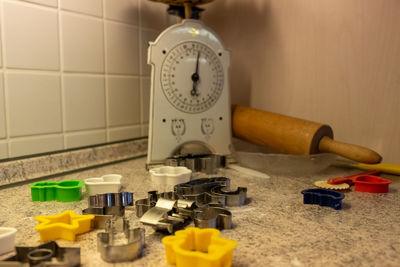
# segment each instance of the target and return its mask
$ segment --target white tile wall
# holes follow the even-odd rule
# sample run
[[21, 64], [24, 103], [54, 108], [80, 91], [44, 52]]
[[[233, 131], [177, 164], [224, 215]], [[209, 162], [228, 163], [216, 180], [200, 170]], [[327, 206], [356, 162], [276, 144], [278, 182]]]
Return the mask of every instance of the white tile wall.
[[148, 131], [150, 70], [146, 63], [148, 41], [154, 40], [159, 33], [171, 23], [177, 21], [166, 14], [167, 5], [140, 0], [0, 0], [0, 80], [0, 159], [29, 155], [147, 136]]
[[110, 76], [107, 81], [108, 89], [108, 112], [109, 126], [120, 126], [125, 125], [136, 124], [140, 123], [140, 87], [139, 78], [128, 77], [118, 76]]
[[6, 52], [6, 67], [10, 68], [29, 69], [59, 70], [59, 53], [58, 30], [58, 25], [57, 10], [53, 9], [17, 1], [4, 1], [3, 10], [3, 21], [4, 25], [3, 42], [4, 48]]

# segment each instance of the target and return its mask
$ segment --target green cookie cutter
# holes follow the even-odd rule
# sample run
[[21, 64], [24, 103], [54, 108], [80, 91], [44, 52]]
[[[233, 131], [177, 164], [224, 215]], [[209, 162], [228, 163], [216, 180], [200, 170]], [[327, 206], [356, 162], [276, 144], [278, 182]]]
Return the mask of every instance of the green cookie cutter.
[[39, 182], [34, 183], [30, 185], [31, 191], [32, 201], [50, 201], [54, 200], [62, 202], [80, 201], [82, 197], [82, 188], [84, 185], [84, 181], [80, 180], [65, 180], [67, 181], [55, 182], [51, 181]]

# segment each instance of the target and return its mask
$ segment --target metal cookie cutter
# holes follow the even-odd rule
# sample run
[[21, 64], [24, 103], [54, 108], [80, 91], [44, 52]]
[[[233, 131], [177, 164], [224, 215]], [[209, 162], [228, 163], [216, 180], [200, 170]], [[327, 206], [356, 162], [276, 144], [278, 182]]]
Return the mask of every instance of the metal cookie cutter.
[[232, 262], [233, 250], [239, 242], [219, 237], [220, 231], [213, 229], [202, 229], [191, 227], [184, 230], [178, 231], [173, 235], [166, 236], [162, 240], [165, 246], [167, 264], [185, 267], [200, 266], [204, 267], [227, 266], [225, 267], [231, 266]]
[[27, 262], [30, 266], [51, 267], [49, 266], [66, 267], [71, 267], [80, 266], [80, 248], [73, 247], [59, 247], [55, 241], [51, 241], [40, 245], [36, 247], [15, 247], [16, 255], [10, 257], [0, 262], [0, 266], [26, 266]]
[[89, 200], [88, 198], [89, 204], [88, 202], [89, 207], [101, 207], [122, 206], [133, 206], [133, 193], [129, 192], [122, 192], [118, 193], [110, 193], [94, 195], [89, 197]]
[[216, 186], [223, 186], [227, 188], [231, 187], [230, 186], [230, 179], [225, 177], [216, 177], [212, 178], [202, 178], [190, 181], [190, 182], [179, 184], [174, 187], [174, 190], [177, 195], [187, 195], [200, 194], [206, 192], [211, 192], [211, 189]]
[[142, 228], [137, 228], [131, 229], [129, 226], [129, 221], [124, 220], [124, 234], [126, 239], [124, 244], [117, 244], [116, 239], [116, 230], [114, 225], [112, 221], [109, 221], [107, 227], [107, 232], [97, 233], [97, 246], [103, 260], [109, 262], [117, 262], [132, 261], [142, 256], [143, 251], [145, 244], [145, 230]]
[[202, 172], [208, 174], [213, 174], [217, 173], [218, 169], [226, 167], [226, 157], [222, 155], [211, 154], [193, 155], [189, 154], [189, 155], [182, 156], [180, 155], [171, 157], [166, 159], [165, 165], [170, 166], [184, 166], [186, 167], [194, 172]]
[[120, 206], [113, 206], [111, 207], [93, 207], [82, 210], [82, 214], [89, 214], [94, 215], [94, 219], [92, 221], [92, 228], [97, 229], [105, 229], [106, 227], [106, 223], [107, 221], [112, 219], [117, 220], [122, 220], [124, 215], [125, 211], [124, 207]]
[[225, 199], [226, 206], [241, 206], [246, 204], [247, 196], [247, 188], [243, 187], [238, 187], [236, 191], [230, 191], [226, 188], [221, 186], [217, 186], [211, 189], [211, 194], [215, 196], [218, 196], [226, 198]]
[[228, 210], [223, 208], [213, 207], [204, 207], [206, 208], [201, 208], [197, 210], [195, 210], [196, 214], [194, 221], [195, 226], [201, 228], [214, 228], [222, 230], [223, 229], [231, 229], [232, 227], [232, 213]]
[[193, 217], [193, 210], [197, 207], [193, 201], [177, 200], [170, 200], [162, 198], [159, 198], [155, 206], [148, 210], [140, 219], [143, 224], [152, 226], [156, 230], [161, 231], [165, 231], [171, 233], [175, 232], [179, 228], [183, 227], [187, 221]]
[[86, 193], [88, 196], [93, 195], [109, 193], [118, 193], [121, 187], [121, 181], [122, 176], [118, 174], [108, 174], [98, 178], [91, 178], [85, 179], [85, 183]]

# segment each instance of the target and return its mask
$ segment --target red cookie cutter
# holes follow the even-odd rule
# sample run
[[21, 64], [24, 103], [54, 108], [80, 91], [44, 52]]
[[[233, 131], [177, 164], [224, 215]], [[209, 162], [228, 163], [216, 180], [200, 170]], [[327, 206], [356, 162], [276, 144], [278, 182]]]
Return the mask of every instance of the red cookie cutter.
[[329, 179], [327, 183], [332, 185], [346, 183], [350, 185], [355, 185], [354, 190], [359, 192], [380, 193], [387, 193], [389, 189], [389, 184], [393, 181], [376, 176], [375, 175], [380, 175], [380, 171], [376, 170], [371, 170], [369, 171], [344, 177], [340, 177]]

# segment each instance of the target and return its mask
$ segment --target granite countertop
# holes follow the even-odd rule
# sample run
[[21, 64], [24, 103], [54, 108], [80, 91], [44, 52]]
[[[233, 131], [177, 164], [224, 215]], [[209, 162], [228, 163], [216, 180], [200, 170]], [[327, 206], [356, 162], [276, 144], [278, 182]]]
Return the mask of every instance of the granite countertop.
[[[234, 226], [232, 230], [223, 230], [220, 236], [240, 242], [234, 251], [233, 266], [316, 266], [359, 265], [400, 266], [400, 226], [399, 222], [400, 210], [400, 177], [383, 175], [393, 181], [388, 194], [376, 194], [356, 192], [346, 192], [342, 210], [335, 210], [331, 208], [303, 204], [303, 196], [300, 192], [304, 189], [313, 188], [313, 181], [351, 174], [359, 171], [331, 167], [318, 174], [295, 176], [279, 176], [273, 175], [269, 178], [251, 177], [231, 169], [222, 169], [217, 175], [231, 178], [231, 189], [241, 186], [247, 187], [250, 203], [245, 206], [231, 208]], [[40, 215], [54, 215], [70, 209], [78, 213], [87, 206], [87, 196], [79, 202], [66, 203], [56, 202], [31, 202], [29, 184], [0, 190], [0, 226], [17, 227], [16, 245], [39, 246], [39, 234], [34, 228], [37, 223], [33, 217]], [[146, 197], [148, 191], [153, 189], [145, 165], [145, 158], [141, 158], [60, 176], [52, 180], [85, 179], [111, 173], [123, 174], [124, 191], [133, 191], [135, 200]], [[143, 257], [133, 262], [117, 264], [115, 266], [166, 266], [164, 246], [160, 241], [164, 235], [156, 232], [150, 227], [145, 226], [146, 232], [146, 246]], [[59, 246], [74, 247], [81, 247], [81, 261], [84, 266], [113, 266], [103, 261], [97, 251], [96, 233], [104, 230], [96, 230], [78, 236], [76, 242], [58, 240]], [[130, 220], [133, 227], [142, 226], [136, 217], [133, 209], [128, 209], [125, 214]]]

